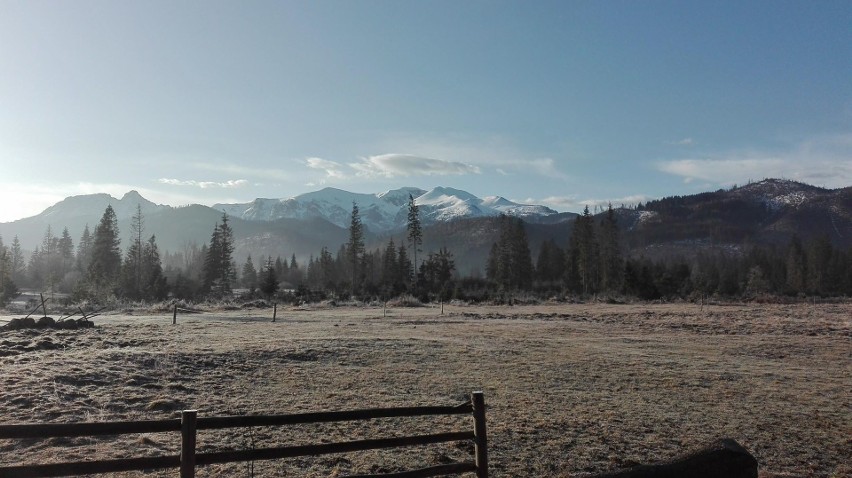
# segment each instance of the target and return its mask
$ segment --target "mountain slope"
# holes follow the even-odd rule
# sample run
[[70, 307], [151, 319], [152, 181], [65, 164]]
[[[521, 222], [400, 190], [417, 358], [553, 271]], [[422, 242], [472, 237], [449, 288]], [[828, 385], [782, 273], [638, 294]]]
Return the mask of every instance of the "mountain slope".
[[621, 210], [619, 214], [620, 222], [626, 230], [631, 246], [639, 247], [676, 241], [702, 241], [716, 243], [744, 243], [785, 244], [795, 234], [804, 239], [827, 235], [837, 246], [852, 247], [852, 188], [830, 190], [788, 180], [768, 179], [736, 188], [687, 196], [675, 196], [649, 202], [636, 210]]

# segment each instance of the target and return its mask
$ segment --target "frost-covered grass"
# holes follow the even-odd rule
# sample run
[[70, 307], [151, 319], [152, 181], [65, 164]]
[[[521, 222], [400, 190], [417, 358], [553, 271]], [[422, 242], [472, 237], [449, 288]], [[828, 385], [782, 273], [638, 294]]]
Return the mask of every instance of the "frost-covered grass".
[[[473, 390], [485, 390], [493, 477], [569, 477], [667, 458], [720, 437], [734, 437], [757, 457], [763, 470], [795, 476], [851, 476], [847, 458], [852, 434], [852, 405], [849, 400], [852, 327], [849, 304], [729, 306], [585, 304], [558, 303], [527, 306], [463, 306], [446, 303], [444, 316], [433, 307], [390, 307], [385, 318], [381, 306], [278, 307], [278, 320], [272, 324], [270, 308], [215, 310], [179, 315], [177, 325], [171, 325], [171, 309], [130, 315], [114, 313], [95, 318], [96, 328], [81, 330], [33, 330], [0, 332], [0, 416], [5, 423], [95, 421], [172, 417], [182, 408], [198, 408], [201, 416], [296, 412], [374, 407], [459, 403]], [[203, 433], [198, 439], [201, 451], [363, 438], [470, 428], [469, 418], [460, 420], [375, 420], [368, 422]], [[467, 458], [470, 448], [447, 445], [254, 463], [256, 476], [322, 477], [407, 469]], [[141, 436], [13, 441], [0, 441], [0, 461], [6, 464], [178, 453], [177, 434], [148, 434]], [[201, 468], [198, 476], [247, 476], [245, 464]], [[174, 471], [157, 471], [144, 476], [174, 476]]]

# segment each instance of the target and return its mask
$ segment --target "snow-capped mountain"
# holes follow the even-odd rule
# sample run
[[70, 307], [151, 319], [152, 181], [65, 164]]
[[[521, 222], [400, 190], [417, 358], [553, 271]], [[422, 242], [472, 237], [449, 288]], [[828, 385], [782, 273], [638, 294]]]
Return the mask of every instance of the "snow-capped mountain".
[[353, 202], [357, 204], [363, 224], [374, 232], [388, 231], [405, 226], [407, 219], [407, 205], [410, 195], [419, 207], [422, 221], [428, 223], [462, 218], [495, 216], [501, 214], [523, 217], [554, 215], [558, 212], [544, 206], [518, 204], [498, 196], [492, 196], [482, 199], [462, 190], [440, 187], [427, 191], [411, 186], [374, 194], [354, 193], [333, 188], [328, 188], [286, 199], [259, 199], [245, 204], [215, 204], [213, 208], [242, 219], [257, 221], [271, 221], [284, 218], [302, 219], [307, 218], [322, 218], [341, 227], [349, 227]]

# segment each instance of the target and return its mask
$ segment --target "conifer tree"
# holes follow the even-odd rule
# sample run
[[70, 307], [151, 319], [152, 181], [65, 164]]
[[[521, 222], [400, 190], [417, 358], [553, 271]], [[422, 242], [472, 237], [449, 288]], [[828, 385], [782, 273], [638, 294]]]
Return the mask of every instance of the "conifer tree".
[[413, 253], [413, 259], [415, 284], [416, 286], [418, 264], [417, 259], [417, 254], [420, 250], [420, 246], [422, 245], [422, 229], [419, 214], [419, 209], [412, 195], [409, 194], [407, 221], [407, 233], [408, 241]]
[[263, 268], [262, 275], [263, 277], [260, 283], [260, 290], [269, 298], [273, 297], [278, 290], [279, 284], [278, 276], [275, 269], [275, 265], [270, 255], [267, 260]]
[[398, 247], [397, 260], [399, 273], [398, 275], [400, 288], [404, 291], [411, 282], [412, 270], [412, 264], [408, 257], [406, 247], [402, 244]]
[[25, 269], [25, 260], [18, 236], [15, 234], [10, 250], [10, 258], [11, 264], [10, 277], [12, 281], [16, 281], [20, 280]]
[[81, 274], [85, 274], [88, 269], [91, 259], [91, 251], [93, 243], [93, 238], [89, 230], [88, 223], [86, 225], [77, 246], [76, 263], [76, 267]]
[[393, 291], [400, 278], [396, 247], [392, 237], [389, 240], [382, 257], [382, 264], [381, 281], [383, 288], [389, 291]]
[[92, 292], [99, 296], [111, 293], [118, 280], [121, 269], [121, 260], [120, 243], [117, 218], [112, 206], [108, 206], [95, 230], [92, 243], [91, 258], [87, 273], [87, 281], [92, 287]]
[[600, 255], [600, 285], [602, 290], [606, 291], [615, 292], [621, 290], [622, 276], [624, 266], [621, 252], [618, 228], [616, 216], [611, 204], [610, 204], [600, 226], [599, 233]]
[[0, 237], [0, 307], [5, 307], [14, 297], [18, 295], [18, 289], [12, 278], [13, 263], [12, 259], [12, 255], [8, 247], [3, 244], [2, 237]]
[[350, 268], [351, 268], [351, 292], [353, 296], [356, 294], [361, 276], [363, 274], [362, 261], [365, 250], [362, 224], [359, 211], [357, 204], [353, 202], [349, 232], [349, 239], [347, 245], [347, 250]]
[[204, 271], [204, 286], [206, 291], [217, 297], [222, 297], [231, 293], [233, 284], [235, 280], [235, 268], [232, 261], [232, 254], [234, 249], [233, 238], [233, 233], [228, 223], [228, 216], [224, 213], [221, 224], [216, 224], [207, 250]]
[[254, 265], [250, 254], [249, 254], [244, 265], [242, 269], [241, 279], [243, 287], [248, 288], [252, 293], [257, 286], [258, 282], [258, 278], [257, 271]]
[[73, 241], [66, 226], [63, 230], [62, 234], [58, 240], [58, 253], [60, 262], [59, 271], [61, 277], [63, 277], [70, 271], [74, 261], [74, 252]]
[[141, 295], [143, 299], [150, 300], [162, 300], [166, 298], [168, 294], [168, 287], [167, 280], [163, 273], [161, 260], [156, 242], [156, 238], [153, 234], [143, 246], [142, 255], [142, 269], [141, 278], [142, 288]]
[[786, 283], [793, 293], [801, 293], [805, 292], [807, 284], [807, 272], [805, 252], [801, 242], [796, 235], [791, 240], [787, 253], [786, 264]]
[[586, 205], [582, 215], [576, 218], [572, 235], [572, 249], [571, 253], [575, 256], [577, 271], [579, 278], [581, 289], [584, 294], [594, 293], [598, 290], [599, 270], [599, 251], [596, 239], [594, 219]]

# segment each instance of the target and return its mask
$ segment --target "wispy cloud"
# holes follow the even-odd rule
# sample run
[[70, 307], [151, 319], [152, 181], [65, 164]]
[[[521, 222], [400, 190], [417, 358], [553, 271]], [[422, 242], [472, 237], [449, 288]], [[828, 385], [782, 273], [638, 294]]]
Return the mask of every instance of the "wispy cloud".
[[852, 134], [819, 137], [804, 141], [785, 151], [773, 152], [753, 150], [724, 152], [700, 158], [686, 158], [657, 162], [657, 169], [663, 172], [682, 177], [685, 183], [700, 180], [719, 185], [728, 185], [772, 177], [798, 180], [806, 183], [828, 187], [845, 187], [852, 184]]
[[539, 204], [547, 206], [559, 211], [580, 212], [587, 206], [592, 210], [606, 208], [611, 203], [613, 207], [630, 206], [656, 199], [652, 196], [638, 194], [634, 195], [604, 199], [584, 198], [576, 196], [551, 196], [540, 199], [528, 198], [522, 202], [529, 204]]
[[161, 178], [157, 181], [161, 184], [176, 186], [182, 186], [197, 187], [203, 189], [217, 188], [228, 189], [233, 189], [243, 187], [249, 185], [249, 181], [244, 179], [230, 180], [222, 182], [189, 180], [184, 180], [165, 178]]
[[295, 179], [292, 172], [283, 169], [250, 167], [228, 163], [216, 163], [196, 162], [185, 165], [195, 170], [210, 171], [235, 176], [247, 177], [268, 180], [275, 180], [289, 182]]
[[559, 169], [557, 162], [553, 158], [521, 149], [510, 140], [497, 136], [480, 138], [468, 137], [440, 137], [399, 135], [383, 141], [378, 147], [388, 150], [404, 151], [413, 156], [428, 158], [441, 158], [446, 161], [460, 163], [478, 168], [482, 171], [492, 171], [505, 175], [513, 174], [522, 175], [532, 174], [552, 178], [565, 179], [569, 176]]
[[689, 137], [678, 140], [672, 141], [665, 141], [664, 144], [678, 146], [693, 146], [694, 142], [693, 138]]
[[310, 168], [324, 171], [328, 178], [344, 179], [347, 175], [342, 171], [343, 165], [336, 162], [316, 157], [312, 157], [305, 160], [305, 164]]
[[450, 161], [407, 154], [398, 154], [392, 153], [360, 158], [359, 162], [348, 164], [356, 171], [359, 176], [370, 177], [381, 177], [390, 178], [423, 175], [421, 176], [481, 174], [480, 168], [473, 165], [455, 161]]

